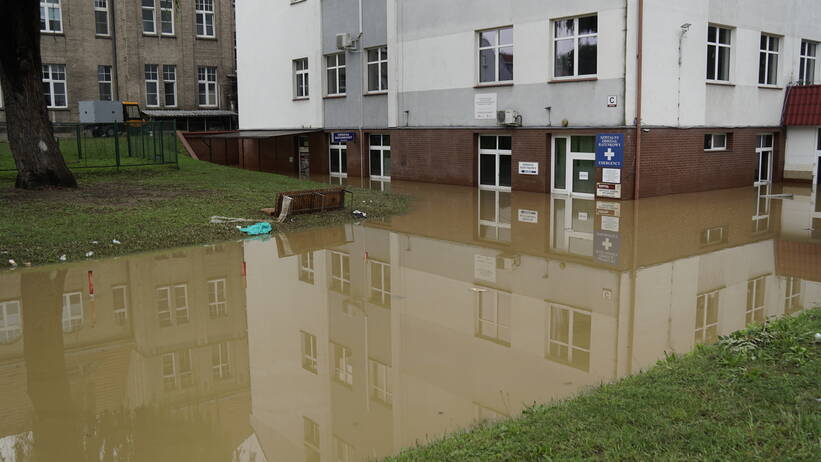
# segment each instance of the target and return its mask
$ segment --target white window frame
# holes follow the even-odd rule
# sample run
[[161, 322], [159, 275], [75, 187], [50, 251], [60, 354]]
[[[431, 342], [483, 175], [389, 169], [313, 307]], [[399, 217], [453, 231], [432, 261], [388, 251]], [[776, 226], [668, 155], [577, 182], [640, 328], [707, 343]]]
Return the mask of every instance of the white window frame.
[[[157, 35], [156, 13], [156, 9], [155, 0], [141, 0], [141, 27], [143, 35]], [[146, 13], [149, 12], [151, 17], [150, 21], [146, 19]], [[151, 30], [146, 30], [146, 27], [149, 23], [151, 26]]]
[[354, 374], [353, 370], [352, 353], [351, 349], [335, 342], [331, 342], [331, 345], [333, 353], [333, 365], [332, 376], [335, 381], [348, 386], [353, 386]]
[[[196, 34], [197, 38], [216, 38], [216, 29], [214, 0], [195, 0], [195, 14], [196, 18], [195, 22]], [[210, 32], [208, 21], [210, 17]]]
[[[329, 251], [330, 267], [330, 289], [337, 292], [348, 295], [351, 291], [350, 260], [350, 255], [348, 254], [336, 251]], [[345, 273], [345, 260], [348, 264], [348, 271], [347, 276]], [[338, 261], [334, 260], [338, 257]]]
[[[476, 46], [476, 81], [479, 86], [514, 83], [515, 67], [510, 79], [506, 80], [500, 80], [500, 70], [501, 66], [500, 57], [500, 49], [505, 48], [510, 48], [515, 60], [515, 44], [514, 27], [511, 25], [487, 29], [477, 30], [475, 34]], [[494, 80], [482, 81], [482, 75], [481, 71], [482, 65], [481, 52], [486, 50], [493, 50], [495, 63], [494, 76]], [[496, 36], [495, 44], [482, 46], [481, 43], [481, 34], [490, 32], [494, 32]], [[500, 43], [501, 31], [510, 29], [511, 35], [511, 43]]]
[[[511, 343], [511, 330], [513, 293], [488, 287], [475, 287], [471, 290], [475, 293], [474, 308], [474, 336], [483, 339], [509, 347]], [[507, 310], [507, 324], [504, 323], [502, 311]], [[508, 300], [506, 305], [500, 303], [504, 297]]]
[[391, 307], [392, 294], [391, 289], [391, 264], [377, 260], [369, 260], [368, 268], [369, 272], [370, 300], [373, 303], [385, 307]]
[[208, 281], [209, 307], [209, 317], [212, 319], [228, 316], [227, 291], [227, 282], [226, 278], [219, 278]]
[[[592, 323], [593, 319], [591, 311], [551, 302], [547, 301], [547, 311], [545, 345], [545, 358], [564, 363], [574, 367], [578, 367], [574, 357], [576, 354], [583, 353], [587, 355], [587, 363], [583, 369], [588, 370], [590, 365], [592, 344]], [[576, 344], [574, 323], [576, 314], [583, 316], [587, 316], [590, 320], [591, 331], [588, 336], [591, 342], [588, 348]], [[554, 330], [559, 328], [552, 325], [554, 310], [567, 313], [568, 319], [567, 333], [566, 331], [567, 342], [562, 341], [558, 337], [554, 337]], [[553, 345], [566, 349], [566, 355], [556, 355], [550, 352]]]
[[[62, 294], [62, 321], [63, 331], [67, 333], [76, 331], [83, 327], [84, 319], [84, 315], [83, 296], [82, 292], [71, 292]], [[79, 313], [72, 313], [71, 307], [75, 305], [79, 307]]]
[[[41, 23], [40, 32], [43, 33], [58, 34], [63, 33], [62, 6], [61, 0], [40, 0], [40, 15]], [[51, 12], [55, 12], [57, 24], [58, 27], [52, 27], [50, 16]]]
[[[325, 57], [326, 71], [326, 95], [331, 97], [344, 96], [346, 95], [347, 86], [346, 65], [347, 62], [345, 52], [326, 55]], [[332, 82], [337, 90], [333, 92], [330, 91]], [[340, 65], [340, 58], [342, 58], [342, 62]], [[343, 82], [343, 86], [339, 84]]]
[[[161, 286], [156, 288], [157, 298], [158, 320], [161, 327], [169, 327], [173, 325], [185, 324], [190, 322], [190, 316], [188, 303], [187, 284], [175, 284], [177, 285]], [[182, 290], [184, 303], [180, 305], [177, 304], [177, 290]], [[160, 301], [165, 302], [165, 310], [161, 309]], [[160, 295], [164, 293], [164, 298]]]
[[793, 313], [803, 310], [803, 304], [801, 303], [802, 281], [800, 278], [792, 276], [787, 276], [785, 279], [785, 288], [784, 311], [786, 313]]
[[701, 236], [701, 243], [705, 246], [721, 244], [726, 242], [728, 237], [727, 234], [728, 231], [726, 226], [715, 226], [703, 230]]
[[[95, 26], [95, 35], [97, 36], [106, 37], [110, 36], [110, 20], [109, 11], [108, 0], [93, 0], [94, 4]], [[105, 33], [102, 33], [97, 30], [97, 25], [100, 24], [98, 20], [99, 13], [103, 13], [105, 18]]]
[[[747, 299], [745, 315], [745, 324], [748, 325], [754, 322], [763, 322], [765, 318], [766, 296], [766, 276], [761, 276], [748, 280], [747, 289]], [[760, 294], [761, 304], [757, 303]]]
[[[334, 143], [330, 140], [329, 145], [329, 171], [333, 164], [331, 160], [335, 153], [334, 151], [339, 151], [335, 154], [337, 155], [340, 168], [338, 172], [330, 171], [330, 177], [347, 178], [347, 145], [343, 143]], [[332, 134], [328, 137], [332, 140]], [[343, 157], [343, 150], [344, 152], [344, 160]]]
[[[166, 353], [161, 356], [161, 370], [164, 388], [167, 391], [172, 391], [178, 388], [189, 388], [193, 386], [193, 365], [190, 348], [181, 351]], [[171, 371], [165, 371], [166, 360], [170, 361]], [[187, 364], [188, 368], [182, 369], [184, 364]]]
[[[128, 286], [123, 284], [119, 285], [111, 286], [112, 300], [112, 314], [114, 319], [117, 324], [123, 324], [127, 322], [128, 318]], [[122, 306], [116, 305], [117, 297], [116, 292], [122, 291]]]
[[[68, 108], [67, 76], [65, 64], [43, 64], [43, 83], [48, 86], [49, 90], [47, 96], [47, 107], [53, 109]], [[62, 84], [63, 90], [62, 94], [66, 103], [62, 105], [56, 105], [56, 98], [57, 94], [55, 87]], [[62, 79], [58, 78], [61, 73], [62, 75]]]
[[351, 462], [354, 458], [354, 447], [349, 443], [334, 435], [334, 453], [333, 457], [334, 462]]
[[[719, 327], [720, 325], [720, 289], [710, 291], [701, 293], [697, 295], [696, 304], [695, 318], [694, 340], [696, 344], [703, 343], [709, 340], [717, 340], [720, 333]], [[715, 301], [715, 321], [711, 323], [708, 322], [709, 318], [709, 311], [710, 301], [713, 297]], [[708, 338], [707, 333], [708, 329], [715, 327], [715, 339]], [[698, 306], [703, 302], [703, 311], [699, 319]]]
[[[755, 161], [758, 162], [758, 169], [759, 173], [758, 178], [754, 178], [754, 186], [758, 186], [771, 183], [772, 181], [773, 164], [775, 136], [773, 133], [761, 133], [757, 135], [756, 153], [756, 157]], [[766, 155], [767, 157], [767, 170], [765, 178], [762, 179], [761, 173], [761, 167], [762, 157]], [[765, 145], [767, 144], [766, 140], [769, 140], [769, 146]]]
[[315, 281], [315, 267], [314, 252], [307, 252], [299, 255], [298, 259], [299, 269], [299, 280], [313, 285]]
[[212, 345], [212, 374], [214, 379], [225, 379], [231, 377], [230, 354], [230, 346], [228, 342], [223, 342]]
[[[709, 134], [705, 134], [705, 144], [704, 151], [710, 152], [715, 151], [727, 151], [728, 149], [729, 133], [711, 133]], [[717, 137], [723, 137], [724, 141], [723, 145], [717, 145], [716, 140]], [[709, 138], [709, 147], [707, 147], [707, 141]]]
[[[113, 90], [112, 67], [111, 65], [98, 65], [97, 73], [98, 77], [98, 91], [100, 100], [107, 101], [113, 101]], [[104, 95], [104, 88], [107, 88], [107, 99]]]
[[[198, 107], [217, 107], [219, 103], [218, 98], [217, 67], [215, 66], [198, 66], [197, 72], [198, 86]], [[204, 104], [200, 96], [204, 94], [205, 96]]]
[[303, 416], [303, 440], [305, 447], [312, 451], [317, 457], [309, 460], [319, 460], [320, 442], [320, 432], [318, 424], [310, 418]]
[[318, 344], [317, 337], [305, 331], [300, 331], [300, 338], [301, 360], [302, 368], [314, 374], [318, 374]]
[[[146, 107], [160, 107], [159, 76], [159, 64], [144, 64], [145, 95], [145, 99]], [[154, 99], [153, 105], [151, 101], [152, 95]]]
[[[513, 172], [512, 147], [512, 135], [482, 134], [479, 138], [479, 156], [477, 164], [478, 183], [480, 189], [496, 190], [501, 191], [511, 191]], [[485, 185], [481, 183], [481, 155], [495, 155], [495, 185]], [[502, 156], [510, 156], [511, 166], [511, 185], [507, 186], [500, 185], [500, 168]], [[481, 148], [481, 138], [496, 138], [496, 149]], [[505, 137], [511, 138], [511, 149], [500, 149], [500, 138]]]
[[[779, 77], [778, 75], [779, 67], [780, 53], [782, 46], [782, 37], [775, 35], [761, 32], [761, 38], [767, 38], [765, 48], [759, 47], [759, 75], [758, 82], [759, 86], [766, 86], [773, 87], [777, 86]], [[770, 62], [769, 57], [774, 54], [775, 76], [775, 80], [772, 82], [768, 81], [770, 66]], [[764, 77], [765, 81], [761, 83], [761, 65], [760, 58], [762, 54], [766, 56], [764, 63]], [[774, 43], [776, 50], [772, 50]]]
[[[390, 164], [391, 145], [390, 147], [390, 135], [380, 134], [369, 134], [368, 139], [369, 158], [368, 169], [370, 178], [378, 180], [390, 181], [390, 174], [385, 175], [385, 154], [387, 153]], [[374, 175], [371, 171], [372, 157], [375, 155], [379, 157], [379, 175]], [[372, 144], [372, 140], [376, 139], [380, 140], [378, 145]]]
[[[479, 188], [478, 193], [477, 213], [478, 237], [481, 240], [486, 240], [494, 242], [510, 243], [512, 238], [512, 211], [510, 193], [496, 190]], [[487, 216], [483, 211], [482, 203], [483, 205], [482, 195], [493, 194], [494, 198], [493, 220], [482, 218]], [[506, 222], [503, 218], [504, 214], [502, 213], [501, 200], [503, 194], [507, 196], [508, 201], [507, 205], [508, 213]], [[488, 228], [492, 230], [493, 235], [489, 237], [482, 231]]]
[[307, 57], [292, 59], [293, 77], [294, 75], [293, 88], [293, 100], [304, 100], [310, 98], [310, 92], [309, 65], [309, 61]]
[[810, 40], [802, 39], [799, 52], [799, 74], [798, 83], [801, 85], [810, 85], [815, 84], [817, 72], [817, 60], [818, 44], [820, 43]]
[[[162, 67], [162, 76], [163, 102], [165, 107], [177, 107], [178, 103], [177, 94], [176, 69], [176, 65], [170, 64], [164, 64]], [[173, 96], [173, 101], [169, 104], [168, 96]], [[169, 88], [171, 88], [171, 93], [168, 92]]]
[[755, 213], [752, 218], [753, 224], [753, 234], [757, 234], [770, 231], [770, 217], [771, 197], [763, 197], [770, 194], [770, 184], [756, 185], [756, 200]]
[[[371, 94], [387, 93], [388, 89], [388, 55], [387, 45], [367, 49], [365, 54], [366, 60], [366, 71], [365, 75], [366, 85], [366, 93]], [[375, 89], [371, 89], [373, 82], [370, 81], [370, 70], [373, 66], [377, 68], [377, 80]], [[375, 60], [371, 60], [370, 52], [375, 51], [377, 55]], [[385, 78], [383, 83], [383, 73]]]
[[[598, 74], [598, 48], [599, 43], [598, 38], [598, 13], [570, 17], [560, 18], [551, 20], [551, 32], [552, 58], [551, 62], [552, 74], [552, 79], [557, 80], [561, 80], [585, 78], [595, 78]], [[596, 72], [591, 74], [579, 74], [579, 45], [580, 39], [596, 38]], [[557, 42], [573, 40], [573, 74], [565, 76], [556, 76], [556, 58]], [[597, 17], [596, 33], [591, 33], [579, 34], [579, 18]], [[561, 21], [565, 21], [573, 19], [573, 35], [562, 37], [556, 37], [556, 24]]]
[[[705, 75], [706, 81], [711, 82], [728, 83], [732, 81], [733, 71], [733, 49], [732, 51], [734, 30], [735, 29], [715, 24], [708, 24], [707, 45], [708, 52], [706, 57], [709, 61], [709, 47], [715, 47], [715, 60], [712, 64], [708, 61], [707, 65], [712, 65], [714, 74], [714, 78], [710, 79], [709, 75]], [[728, 49], [727, 61], [727, 79], [720, 79], [720, 57], [722, 49]], [[727, 31], [729, 39], [729, 43], [723, 43], [720, 38], [722, 30]], [[716, 33], [715, 42], [709, 39], [709, 28], [716, 28]]]
[[[22, 307], [21, 300], [7, 300], [0, 303], [0, 315], [3, 315], [0, 319], [0, 345], [14, 342], [22, 336]], [[12, 306], [16, 307], [16, 314], [13, 319], [9, 313]]]
[[4, 107], [4, 101], [2, 88], [0, 88], [0, 109], [3, 109]]
[[[160, 26], [159, 31], [162, 36], [175, 36], [175, 11], [174, 0], [159, 0], [159, 12], [160, 10], [159, 20]], [[171, 26], [170, 32], [166, 32], [163, 27], [167, 24]], [[166, 21], [163, 16], [166, 13], [170, 15], [170, 19]]]
[[[555, 194], [567, 195], [573, 197], [588, 199], [594, 198], [594, 193], [577, 192], [573, 190], [573, 173], [574, 175], [573, 165], [574, 161], [595, 161], [595, 152], [576, 152], [572, 150], [572, 139], [575, 137], [595, 137], [595, 135], [583, 134], [578, 135], [560, 136], [553, 136], [551, 142], [551, 180], [551, 192]], [[556, 147], [558, 139], [565, 139], [565, 189], [560, 189], [556, 187], [556, 180], [555, 169], [557, 152]]]
[[369, 357], [370, 391], [370, 398], [388, 406], [392, 406], [392, 367]]

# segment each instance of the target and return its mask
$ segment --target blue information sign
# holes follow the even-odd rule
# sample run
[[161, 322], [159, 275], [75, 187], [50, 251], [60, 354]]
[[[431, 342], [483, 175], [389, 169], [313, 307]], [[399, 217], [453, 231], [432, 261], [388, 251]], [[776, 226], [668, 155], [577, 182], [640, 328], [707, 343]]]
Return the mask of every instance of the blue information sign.
[[596, 167], [613, 168], [622, 168], [624, 155], [624, 134], [596, 134]]
[[333, 132], [331, 137], [332, 143], [339, 143], [352, 142], [355, 137], [355, 132]]

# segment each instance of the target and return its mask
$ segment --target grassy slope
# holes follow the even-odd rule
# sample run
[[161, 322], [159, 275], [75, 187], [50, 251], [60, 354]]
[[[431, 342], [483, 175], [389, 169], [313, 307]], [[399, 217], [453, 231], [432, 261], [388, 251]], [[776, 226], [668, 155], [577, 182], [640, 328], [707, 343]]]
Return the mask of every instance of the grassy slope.
[[[137, 251], [196, 244], [239, 238], [235, 225], [216, 225], [207, 223], [212, 215], [263, 219], [260, 208], [274, 206], [275, 192], [328, 186], [283, 176], [242, 170], [193, 160], [180, 156], [181, 170], [166, 166], [113, 170], [84, 170], [75, 172], [81, 187], [76, 190], [18, 191], [13, 189], [14, 173], [0, 173], [0, 200], [3, 216], [0, 222], [0, 267], [6, 266], [8, 258], [14, 258], [18, 264], [56, 262], [63, 253], [70, 260], [82, 259], [87, 251], [94, 251], [94, 257], [124, 254]], [[404, 212], [408, 203], [405, 197], [355, 189], [355, 207], [375, 217]], [[275, 226], [275, 230], [289, 230], [351, 221], [350, 209], [330, 213], [299, 216], [282, 226]], [[121, 245], [112, 244], [113, 239], [121, 241]]]
[[647, 372], [591, 391], [571, 400], [531, 408], [515, 419], [483, 425], [445, 438], [426, 447], [412, 448], [389, 460], [396, 462], [425, 461], [470, 461], [629, 460], [681, 461], [704, 460], [818, 460], [821, 455], [821, 402], [821, 345], [812, 343], [813, 332], [821, 332], [821, 309], [816, 308], [797, 317], [775, 321], [764, 328], [755, 326], [735, 334], [718, 345], [698, 348], [691, 354], [662, 361]]

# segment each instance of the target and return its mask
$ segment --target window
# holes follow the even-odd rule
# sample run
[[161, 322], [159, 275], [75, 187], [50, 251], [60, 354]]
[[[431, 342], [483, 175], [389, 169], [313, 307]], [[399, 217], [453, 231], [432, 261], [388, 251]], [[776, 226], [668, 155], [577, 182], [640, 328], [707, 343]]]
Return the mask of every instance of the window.
[[697, 296], [696, 310], [695, 331], [694, 337], [695, 343], [711, 343], [716, 341], [718, 337], [718, 327], [719, 321], [718, 317], [719, 301], [719, 290], [701, 294]]
[[801, 279], [796, 277], [790, 276], [786, 278], [786, 285], [784, 311], [788, 314], [795, 313], [803, 309], [801, 302]]
[[63, 295], [62, 318], [63, 332], [73, 332], [78, 330], [82, 327], [84, 318], [82, 292], [64, 293]]
[[310, 284], [314, 284], [315, 277], [314, 268], [314, 252], [309, 252], [304, 254], [299, 255], [299, 280]]
[[590, 362], [592, 318], [590, 312], [556, 304], [550, 303], [549, 307], [547, 333], [546, 358], [551, 360], [570, 365], [575, 368], [588, 371]]
[[214, 0], [196, 0], [196, 29], [198, 37], [215, 37], [214, 20]]
[[67, 108], [66, 80], [66, 74], [65, 65], [61, 64], [42, 64], [43, 82], [43, 89], [48, 108]]
[[162, 374], [165, 391], [175, 390], [178, 388], [189, 388], [193, 386], [193, 373], [191, 355], [191, 351], [187, 349], [182, 351], [169, 353], [162, 355]]
[[332, 371], [334, 379], [342, 383], [349, 385], [353, 385], [353, 372], [352, 353], [350, 349], [338, 344], [332, 343], [333, 355], [333, 371]]
[[174, 35], [175, 31], [174, 26], [174, 0], [160, 0], [160, 15], [161, 35]]
[[166, 107], [177, 107], [176, 65], [163, 65], [163, 79], [164, 103]]
[[144, 72], [146, 95], [146, 106], [151, 107], [159, 107], [159, 77], [158, 73], [159, 66], [156, 64], [144, 64]]
[[334, 435], [334, 462], [350, 462], [354, 460], [354, 449], [352, 445], [348, 443]]
[[748, 281], [747, 290], [746, 319], [746, 324], [750, 324], [754, 322], [761, 323], [764, 319], [766, 280], [766, 276], [762, 276]]
[[184, 324], [189, 322], [189, 313], [187, 295], [187, 284], [179, 284], [181, 285], [157, 287], [157, 305], [159, 322], [161, 327], [167, 327], [176, 324]]
[[779, 44], [780, 38], [762, 33], [760, 39], [759, 70], [759, 84], [764, 85], [777, 85], [778, 60], [779, 54]]
[[4, 104], [3, 97], [2, 88], [0, 88], [0, 108], [1, 110], [4, 106]]
[[318, 372], [317, 339], [317, 337], [301, 330], [300, 334], [301, 340], [301, 345], [302, 367], [306, 370], [315, 374], [319, 373]]
[[704, 139], [704, 151], [723, 151], [727, 149], [727, 134], [705, 134]]
[[370, 276], [371, 280], [370, 287], [370, 300], [374, 303], [386, 307], [391, 307], [391, 268], [389, 264], [372, 260], [370, 262]]
[[306, 417], [303, 417], [303, 437], [305, 449], [306, 462], [320, 462], [320, 433], [318, 424], [312, 420]]
[[553, 21], [554, 29], [554, 78], [566, 78], [584, 76], [592, 76], [597, 74], [597, 15], [569, 18]]
[[109, 36], [109, 21], [108, 0], [94, 0], [95, 29], [95, 34], [101, 36]]
[[347, 177], [347, 145], [334, 142], [331, 135], [331, 139], [329, 143], [329, 153], [330, 175], [336, 177]]
[[373, 359], [369, 359], [369, 367], [371, 390], [370, 397], [387, 405], [392, 405], [391, 367]]
[[209, 315], [211, 319], [222, 317], [226, 317], [228, 314], [226, 299], [226, 279], [208, 280], [209, 302]]
[[379, 179], [389, 179], [391, 172], [391, 162], [390, 135], [369, 135], [369, 142], [370, 168], [370, 176]]
[[12, 300], [8, 301], [0, 302], [0, 344], [10, 343], [18, 339], [22, 333], [22, 320], [19, 300]]
[[308, 58], [293, 59], [294, 81], [294, 98], [298, 99], [309, 98], [309, 81]]
[[155, 13], [155, 0], [142, 0], [142, 14], [143, 34], [156, 34]]
[[216, 107], [218, 103], [217, 100], [217, 67], [202, 66], [198, 66], [198, 102], [200, 107]]
[[105, 101], [112, 101], [112, 66], [100, 65], [98, 68], [98, 79], [99, 99]]
[[480, 188], [491, 189], [495, 189], [508, 191], [511, 186], [512, 162], [512, 136], [479, 136], [479, 184]]
[[770, 230], [770, 212], [771, 198], [767, 197], [770, 193], [770, 184], [762, 184], [755, 187], [756, 191], [754, 214], [752, 217], [753, 227], [752, 225], [753, 233], [755, 234], [767, 232]]
[[231, 373], [229, 359], [229, 346], [227, 342], [212, 345], [212, 371], [214, 379], [224, 379], [230, 377]]
[[338, 96], [346, 94], [346, 58], [344, 53], [335, 54], [326, 56], [327, 78], [327, 92], [328, 96]]
[[727, 242], [727, 226], [718, 226], [716, 227], [708, 228], [702, 231], [701, 237], [701, 241], [702, 245], [714, 245], [723, 243]]
[[388, 55], [387, 46], [375, 48], [367, 50], [368, 92], [384, 92], [388, 90]]
[[113, 303], [112, 305], [113, 317], [116, 323], [121, 325], [126, 323], [128, 318], [128, 310], [127, 285], [112, 286], [112, 295]]
[[707, 80], [713, 81], [730, 82], [730, 69], [731, 43], [732, 29], [711, 25], [708, 26], [707, 47], [707, 65], [706, 76]]
[[511, 243], [511, 236], [512, 222], [511, 193], [503, 191], [498, 191], [479, 189], [478, 212], [478, 236], [480, 239], [503, 243]]
[[512, 297], [511, 293], [482, 287], [473, 289], [476, 294], [475, 305], [475, 336], [481, 338], [499, 343], [506, 346], [510, 346], [511, 301]]
[[810, 85], [815, 83], [816, 60], [817, 54], [817, 47], [818, 43], [802, 39], [800, 49], [800, 59], [798, 83], [801, 85]]
[[478, 32], [478, 63], [479, 83], [513, 82], [513, 27], [505, 27]]
[[346, 295], [350, 293], [351, 289], [350, 272], [350, 256], [339, 252], [331, 251], [331, 290], [333, 290]]
[[62, 21], [61, 0], [40, 0], [40, 31], [50, 33], [60, 33], [63, 31], [62, 26]]

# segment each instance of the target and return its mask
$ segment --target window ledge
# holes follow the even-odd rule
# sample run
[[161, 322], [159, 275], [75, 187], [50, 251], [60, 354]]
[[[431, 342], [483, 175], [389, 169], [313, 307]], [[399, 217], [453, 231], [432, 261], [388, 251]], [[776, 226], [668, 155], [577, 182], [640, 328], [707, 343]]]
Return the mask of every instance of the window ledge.
[[324, 99], [335, 99], [346, 98], [347, 95], [345, 94], [335, 94], [331, 95], [327, 95], [322, 98]]
[[385, 95], [389, 93], [386, 91], [374, 91], [372, 92], [367, 92], [362, 95], [365, 96], [372, 96]]
[[311, 98], [309, 97], [296, 97], [292, 98], [292, 101], [307, 101]]
[[722, 86], [733, 87], [735, 86], [735, 84], [731, 82], [727, 81], [719, 81], [707, 80], [704, 82], [708, 85]]
[[215, 36], [203, 36], [197, 35], [196, 38], [197, 40], [216, 41], [217, 41], [217, 37]]
[[714, 149], [704, 149], [704, 152], [730, 152], [728, 149], [724, 148], [718, 148]]
[[176, 34], [166, 34], [164, 33], [160, 35], [162, 36], [160, 37], [165, 38], [170, 38], [177, 39]]
[[511, 82], [495, 82], [479, 83], [474, 86], [474, 88], [483, 88], [502, 87], [513, 86], [515, 82], [509, 81]]
[[202, 109], [218, 109], [218, 106], [216, 105], [199, 105], [198, 107]]
[[774, 85], [768, 85], [760, 84], [759, 83], [758, 88], [764, 89], [777, 90], [782, 90], [783, 88], [782, 86]]
[[66, 106], [67, 107], [47, 107], [47, 110], [50, 111], [69, 112], [70, 110], [70, 108]]
[[65, 36], [64, 32], [60, 31], [42, 31], [41, 29], [40, 33], [41, 35], [56, 36]]
[[598, 81], [597, 75], [592, 77], [583, 77], [565, 78], [553, 79], [548, 81], [548, 84], [562, 83], [579, 82], [583, 82]]
[[100, 39], [111, 39], [111, 35], [109, 34], [95, 34], [95, 38]]

